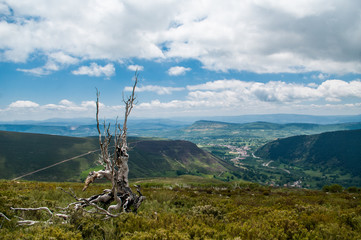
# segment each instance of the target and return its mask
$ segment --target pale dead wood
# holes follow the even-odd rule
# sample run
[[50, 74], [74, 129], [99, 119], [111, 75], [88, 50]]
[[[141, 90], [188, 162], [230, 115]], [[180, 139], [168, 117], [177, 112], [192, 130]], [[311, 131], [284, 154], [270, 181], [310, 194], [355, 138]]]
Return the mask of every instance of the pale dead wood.
[[1, 216], [8, 221], [11, 221], [6, 215], [1, 212], [0, 211], [0, 216]]
[[[98, 135], [100, 150], [100, 154], [98, 162], [105, 168], [98, 171], [91, 171], [88, 175], [85, 181], [83, 191], [85, 191], [95, 180], [104, 178], [108, 180], [112, 183], [112, 189], [104, 189], [102, 193], [91, 196], [87, 198], [78, 198], [72, 190], [67, 191], [59, 187], [59, 189], [73, 197], [76, 201], [69, 204], [64, 208], [58, 208], [64, 213], [53, 213], [48, 207], [28, 208], [10, 208], [15, 211], [46, 211], [51, 217], [46, 221], [39, 221], [23, 219], [19, 217], [18, 225], [33, 225], [37, 223], [53, 223], [54, 217], [60, 218], [66, 221], [70, 218], [72, 211], [77, 211], [81, 209], [84, 212], [91, 215], [96, 214], [105, 215], [106, 218], [112, 218], [117, 217], [124, 212], [136, 212], [145, 198], [140, 191], [140, 186], [135, 186], [138, 194], [135, 194], [129, 186], [128, 176], [129, 172], [128, 162], [129, 158], [127, 139], [127, 124], [128, 118], [134, 106], [136, 98], [135, 91], [138, 81], [139, 72], [135, 71], [134, 84], [131, 93], [126, 100], [123, 94], [123, 101], [125, 105], [124, 120], [122, 127], [118, 122], [117, 118], [114, 131], [114, 151], [112, 158], [109, 149], [113, 147], [110, 146], [113, 136], [110, 132], [110, 124], [103, 123], [103, 134], [101, 129], [99, 120], [100, 104], [100, 92], [96, 88], [96, 118]], [[0, 213], [1, 216], [10, 221], [3, 213]], [[105, 209], [98, 204], [109, 207]], [[91, 206], [92, 210], [84, 209]], [[111, 205], [114, 201], [116, 203]]]
[[[109, 148], [110, 143], [113, 136], [110, 133], [110, 125], [103, 124], [104, 131], [102, 135], [99, 121], [100, 103], [100, 94], [97, 89], [96, 114], [97, 128], [101, 153], [99, 161], [104, 168], [103, 170], [95, 171], [90, 172], [85, 182], [83, 190], [84, 192], [89, 186], [89, 185], [97, 179], [105, 178], [110, 181], [111, 181], [112, 185], [111, 193], [106, 195], [103, 194], [92, 196], [97, 198], [91, 201], [109, 203], [114, 200], [117, 203], [108, 207], [108, 211], [125, 211], [127, 212], [132, 210], [136, 212], [145, 197], [140, 194], [138, 195], [134, 194], [129, 186], [129, 181], [128, 177], [129, 173], [128, 161], [129, 159], [127, 139], [127, 124], [128, 118], [134, 106], [136, 98], [135, 91], [138, 81], [138, 74], [136, 71], [134, 79], [134, 83], [131, 94], [125, 99], [123, 95], [123, 101], [125, 105], [124, 120], [122, 128], [116, 119], [114, 134], [114, 149], [113, 158], [110, 157]], [[139, 186], [137, 192], [140, 193]]]

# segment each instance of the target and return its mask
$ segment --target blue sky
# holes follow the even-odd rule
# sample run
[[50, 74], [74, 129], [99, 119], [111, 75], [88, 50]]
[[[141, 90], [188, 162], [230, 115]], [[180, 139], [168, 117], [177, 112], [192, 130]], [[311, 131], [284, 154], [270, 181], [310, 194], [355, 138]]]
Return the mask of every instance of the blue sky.
[[256, 114], [286, 113], [320, 115], [352, 115], [361, 113], [361, 2], [349, 0], [343, 1], [330, 0], [274, 1], [269, 0], [245, 1], [168, 1], [124, 0], [50, 1], [42, 0], [24, 1], [6, 0], [0, 2], [0, 121], [25, 120], [40, 120], [52, 118], [66, 118], [95, 117], [95, 87], [101, 91], [101, 116], [111, 118], [123, 115], [122, 94], [128, 95], [135, 69], [139, 70], [138, 102], [131, 115], [138, 118], [225, 116]]

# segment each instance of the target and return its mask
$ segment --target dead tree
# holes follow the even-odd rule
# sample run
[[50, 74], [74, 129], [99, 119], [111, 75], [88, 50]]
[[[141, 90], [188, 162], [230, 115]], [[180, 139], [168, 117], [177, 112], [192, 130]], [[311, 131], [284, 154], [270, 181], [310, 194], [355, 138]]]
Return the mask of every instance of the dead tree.
[[[99, 138], [99, 143], [101, 152], [99, 160], [99, 163], [104, 166], [103, 170], [90, 172], [85, 181], [83, 191], [85, 191], [94, 180], [104, 178], [112, 182], [112, 190], [105, 190], [104, 193], [96, 196], [90, 202], [95, 203], [100, 202], [105, 204], [109, 204], [114, 201], [117, 203], [109, 206], [107, 210], [109, 213], [115, 211], [123, 211], [127, 212], [132, 211], [136, 212], [142, 202], [145, 198], [140, 191], [140, 186], [136, 186], [138, 194], [134, 194], [132, 190], [129, 186], [128, 174], [129, 172], [128, 161], [129, 157], [127, 139], [127, 124], [128, 118], [134, 106], [136, 98], [135, 95], [135, 91], [138, 80], [138, 74], [136, 71], [134, 79], [134, 83], [131, 94], [126, 100], [123, 95], [123, 101], [125, 105], [124, 121], [122, 127], [116, 120], [114, 138], [114, 152], [112, 157], [109, 150], [111, 141], [113, 137], [110, 131], [110, 124], [106, 125], [105, 120], [103, 126], [103, 136], [100, 128], [99, 117], [99, 100], [100, 94], [97, 89], [96, 114], [97, 127]], [[88, 205], [87, 203], [83, 203], [83, 205]]]
[[[125, 105], [125, 112], [123, 126], [121, 126], [116, 120], [114, 136], [110, 133], [110, 124], [103, 123], [103, 135], [102, 133], [99, 121], [99, 100], [100, 94], [97, 89], [96, 114], [96, 118], [100, 149], [101, 153], [98, 161], [105, 169], [88, 173], [83, 190], [84, 192], [95, 179], [100, 179], [105, 178], [110, 181], [112, 185], [112, 189], [104, 189], [102, 193], [91, 196], [87, 198], [78, 198], [72, 190], [67, 191], [61, 188], [60, 189], [74, 198], [77, 201], [70, 203], [66, 208], [59, 208], [61, 213], [52, 212], [48, 207], [30, 208], [10, 208], [14, 211], [46, 211], [50, 217], [47, 221], [42, 221], [21, 219], [17, 221], [18, 225], [32, 225], [38, 223], [53, 223], [55, 219], [60, 219], [66, 223], [71, 216], [69, 212], [80, 209], [84, 212], [91, 214], [98, 214], [105, 215], [106, 218], [119, 216], [123, 212], [136, 212], [145, 198], [140, 191], [140, 186], [135, 185], [138, 194], [135, 194], [129, 186], [128, 173], [129, 173], [128, 162], [129, 157], [127, 139], [127, 124], [128, 118], [134, 106], [136, 98], [135, 93], [136, 86], [138, 82], [138, 74], [136, 71], [134, 79], [134, 83], [131, 94], [128, 98], [122, 98]], [[0, 212], [0, 216], [9, 222], [10, 220], [6, 215]], [[115, 148], [113, 154], [109, 153], [111, 148]], [[114, 146], [111, 146], [111, 141], [114, 137]], [[86, 207], [91, 207], [91, 210], [86, 209]], [[114, 201], [116, 203], [111, 205]]]

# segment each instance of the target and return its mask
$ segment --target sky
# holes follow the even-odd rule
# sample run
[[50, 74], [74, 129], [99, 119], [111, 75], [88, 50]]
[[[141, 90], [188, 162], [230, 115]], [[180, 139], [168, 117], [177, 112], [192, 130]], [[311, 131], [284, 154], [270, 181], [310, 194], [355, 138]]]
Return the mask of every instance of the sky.
[[85, 0], [81, 1], [65, 0], [34, 0], [30, 1], [0, 0], [0, 121], [29, 120], [43, 120], [53, 118], [72, 118], [95, 117], [96, 88], [100, 91], [100, 116], [106, 118], [123, 117], [123, 97], [127, 97], [134, 82], [135, 70], [139, 74], [136, 92], [137, 102], [131, 115], [137, 118], [170, 118], [285, 113], [319, 115], [361, 115], [361, 1], [355, 0], [207, 0], [152, 0]]

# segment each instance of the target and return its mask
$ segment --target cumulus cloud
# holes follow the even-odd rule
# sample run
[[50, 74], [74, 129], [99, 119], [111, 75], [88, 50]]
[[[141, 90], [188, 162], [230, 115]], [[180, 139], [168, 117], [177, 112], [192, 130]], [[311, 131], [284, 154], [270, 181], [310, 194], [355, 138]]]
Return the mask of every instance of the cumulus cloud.
[[91, 63], [90, 66], [84, 66], [78, 67], [80, 68], [71, 72], [75, 75], [83, 75], [94, 76], [98, 77], [103, 76], [109, 77], [115, 74], [115, 70], [114, 65], [110, 63], [104, 66], [101, 66], [96, 63]]
[[139, 65], [130, 65], [126, 68], [129, 70], [134, 71], [143, 71], [144, 69], [144, 67]]
[[[159, 95], [171, 94], [175, 91], [181, 91], [185, 89], [186, 88], [180, 87], [168, 87], [152, 85], [147, 85], [145, 86], [141, 86], [137, 87], [136, 92], [154, 92], [158, 94]], [[125, 87], [124, 91], [132, 91], [133, 89], [133, 87]]]
[[9, 15], [11, 14], [10, 11], [9, 7], [4, 3], [2, 2], [0, 2], [0, 14], [4, 15], [7, 16], [5, 15]]
[[[0, 12], [5, 16], [0, 19], [0, 61], [26, 62], [33, 53], [51, 57], [51, 53], [59, 51], [76, 59], [84, 59], [88, 60], [105, 59], [112, 61], [131, 58], [156, 59], [170, 59], [189, 58], [199, 60], [206, 69], [221, 71], [236, 70], [245, 70], [260, 73], [273, 73], [286, 72], [293, 73], [315, 71], [326, 73], [361, 73], [361, 64], [358, 56], [361, 49], [360, 1], [317, 0], [311, 1], [296, 0], [291, 3], [285, 0], [277, 1], [268, 0], [248, 1], [231, 0], [227, 1], [146, 1], [113, 0], [107, 1], [79, 1], [63, 0], [59, 9], [57, 1], [35, 0], [30, 2], [5, 0], [0, 3]], [[51, 70], [44, 68], [26, 70], [30, 72], [44, 74]], [[57, 55], [59, 61], [73, 61]]]
[[18, 68], [17, 71], [20, 71], [36, 75], [46, 75], [50, 74], [54, 71], [57, 71], [65, 66], [78, 63], [79, 61], [78, 59], [68, 55], [62, 52], [52, 52], [54, 53], [49, 53], [47, 57], [48, 59], [45, 65], [43, 66], [30, 69], [24, 69]]
[[[75, 103], [66, 99], [62, 99], [58, 104], [48, 104], [40, 106], [39, 105], [39, 110], [56, 110], [62, 112], [66, 111], [67, 112], [72, 112], [76, 113], [77, 112], [81, 112], [94, 111], [96, 106], [96, 102], [94, 101], [83, 101], [79, 104], [75, 104]], [[101, 103], [100, 104], [100, 108], [103, 108], [105, 105]]]
[[59, 102], [60, 105], [69, 106], [73, 106], [74, 104], [74, 103], [66, 99], [64, 99]]
[[14, 102], [9, 105], [9, 108], [35, 108], [39, 106], [40, 105], [36, 103], [31, 101], [25, 100], [26, 101], [22, 100], [17, 100], [19, 101]]
[[[145, 117], [157, 117], [161, 116], [168, 117], [197, 115], [202, 116], [210, 116], [270, 113], [280, 112], [287, 113], [311, 114], [315, 112], [319, 114], [328, 114], [334, 110], [341, 114], [354, 114], [360, 112], [361, 100], [361, 80], [346, 81], [335, 79], [327, 80], [320, 83], [305, 84], [299, 83], [289, 83], [282, 81], [256, 82], [248, 82], [235, 79], [223, 79], [225, 80], [210, 81], [203, 84], [190, 85], [185, 88], [180, 88], [149, 85], [137, 87], [137, 92], [156, 92], [160, 97], [149, 101], [143, 101], [136, 105], [132, 116]], [[63, 117], [93, 117], [95, 109], [95, 102], [85, 100], [79, 103], [72, 102], [66, 98], [56, 103], [51, 103], [43, 105], [27, 100], [21, 100], [13, 102], [4, 109], [0, 109], [2, 120], [7, 118], [18, 119], [23, 115], [30, 119], [37, 119], [41, 115], [43, 119], [53, 117], [55, 113]], [[108, 117], [115, 117], [121, 113], [123, 106], [111, 106], [100, 103], [101, 113]], [[175, 91], [188, 91], [187, 97], [183, 98], [164, 96]], [[132, 91], [129, 86], [125, 91]]]
[[[7, 108], [0, 109], [1, 114], [2, 112], [1, 120], [27, 119], [28, 120], [42, 120], [52, 118], [55, 116], [64, 118], [85, 117], [94, 117], [96, 106], [96, 102], [92, 101], [84, 100], [79, 103], [75, 103], [67, 99], [63, 99], [57, 103], [50, 103], [41, 105], [32, 101], [26, 100], [20, 100], [10, 103]], [[124, 106], [108, 106], [100, 102], [101, 116], [114, 118], [120, 113]]]
[[[164, 32], [168, 39], [166, 56], [173, 57], [186, 57], [199, 59], [207, 69], [226, 71], [230, 69], [247, 70], [260, 73], [297, 72], [319, 71], [336, 73], [355, 72], [360, 72], [361, 65], [355, 54], [354, 50], [360, 48], [353, 39], [346, 39], [342, 33], [344, 31], [356, 38], [361, 39], [361, 28], [351, 20], [359, 21], [361, 17], [356, 9], [351, 9], [352, 4], [346, 5], [336, 1], [327, 2], [321, 1], [296, 1], [295, 6], [284, 1], [264, 1], [227, 1], [221, 4], [204, 4], [197, 10], [193, 10], [191, 14], [180, 13], [179, 19], [180, 25]], [[192, 9], [193, 3], [188, 3], [187, 9]], [[354, 3], [353, 7], [359, 8], [361, 3]]]
[[[161, 112], [166, 115], [187, 114], [224, 115], [264, 113], [272, 113], [276, 112], [295, 113], [293, 112], [308, 114], [315, 111], [320, 114], [328, 114], [332, 111], [336, 110], [345, 114], [351, 114], [359, 110], [361, 95], [361, 81], [357, 80], [348, 82], [340, 80], [327, 80], [319, 84], [314, 83], [310, 84], [288, 83], [280, 81], [272, 81], [264, 83], [260, 82], [248, 82], [232, 79], [234, 80], [220, 80], [208, 82], [203, 84], [187, 86], [188, 95], [186, 100], [174, 100], [163, 102], [157, 99], [149, 102], [141, 103], [137, 108], [144, 112]], [[348, 103], [341, 103], [340, 101], [349, 98], [360, 99]]]
[[313, 101], [321, 99], [329, 100], [330, 98], [333, 101], [340, 98], [354, 97], [359, 98], [361, 97], [361, 81], [357, 80], [349, 82], [341, 80], [327, 80], [318, 85], [314, 83], [306, 85], [304, 84], [288, 83], [280, 81], [271, 81], [266, 83], [256, 82], [248, 82], [237, 80], [219, 80], [191, 86], [186, 87], [190, 90], [189, 98], [194, 99], [211, 99], [217, 96], [227, 96], [231, 95], [236, 96], [232, 101], [234, 102], [241, 101], [245, 99], [250, 100], [256, 100], [266, 102], [278, 102], [282, 103], [304, 101]]
[[180, 66], [176, 66], [174, 67], [170, 67], [172, 68], [168, 69], [168, 73], [171, 77], [172, 76], [184, 75], [186, 72], [191, 71], [191, 68], [188, 68]]

